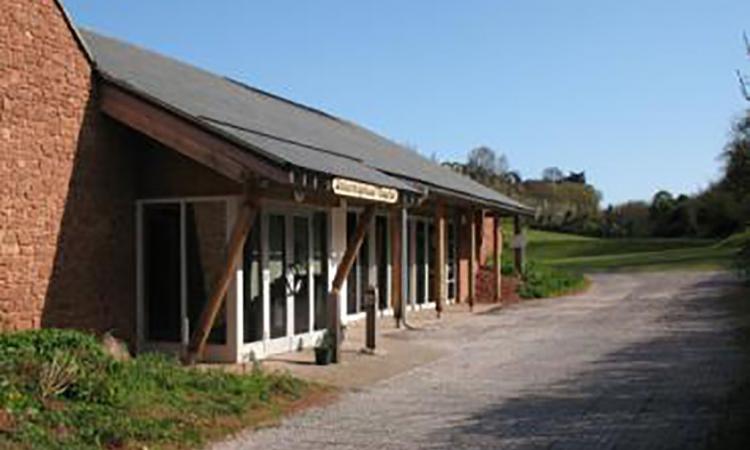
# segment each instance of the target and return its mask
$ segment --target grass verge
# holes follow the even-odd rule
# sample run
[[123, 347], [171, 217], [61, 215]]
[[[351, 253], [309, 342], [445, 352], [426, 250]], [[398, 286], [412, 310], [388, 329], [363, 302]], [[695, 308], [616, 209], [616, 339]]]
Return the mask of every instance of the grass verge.
[[47, 329], [0, 335], [0, 448], [19, 449], [125, 449], [158, 448], [171, 449], [194, 448], [233, 431], [273, 421], [305, 397], [323, 389], [286, 374], [257, 371], [244, 375], [232, 374], [217, 370], [185, 369], [175, 360], [162, 355], [146, 354], [130, 361], [118, 362], [107, 355], [94, 337], [76, 331]]
[[740, 243], [746, 239], [740, 234], [721, 241], [697, 239], [607, 239], [582, 237], [568, 234], [529, 230], [528, 235], [528, 255], [530, 260], [535, 260], [546, 266], [577, 272], [621, 272], [675, 270], [720, 270], [731, 269], [735, 263]]

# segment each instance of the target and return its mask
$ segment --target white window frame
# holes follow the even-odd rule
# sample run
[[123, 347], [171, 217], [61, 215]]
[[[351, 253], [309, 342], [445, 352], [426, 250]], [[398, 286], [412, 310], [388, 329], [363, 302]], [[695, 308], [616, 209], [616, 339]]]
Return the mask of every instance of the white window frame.
[[[171, 197], [142, 199], [136, 200], [136, 315], [137, 351], [161, 351], [178, 354], [186, 349], [191, 331], [187, 329], [187, 263], [186, 240], [186, 221], [185, 212], [187, 203], [204, 203], [213, 202], [224, 203], [226, 229], [225, 234], [225, 245], [228, 244], [234, 222], [232, 216], [236, 215], [236, 206], [237, 196], [190, 196], [186, 197]], [[166, 204], [179, 205], [180, 209], [180, 325], [181, 342], [150, 341], [146, 339], [144, 254], [145, 256], [143, 222], [145, 205], [157, 205]], [[237, 290], [230, 286], [227, 295], [225, 344], [206, 343], [204, 358], [209, 361], [235, 361], [237, 333], [236, 318]]]

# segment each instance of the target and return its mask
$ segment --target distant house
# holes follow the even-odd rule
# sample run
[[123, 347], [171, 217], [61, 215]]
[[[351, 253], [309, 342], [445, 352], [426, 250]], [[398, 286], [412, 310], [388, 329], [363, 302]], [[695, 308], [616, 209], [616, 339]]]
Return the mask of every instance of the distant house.
[[1, 0], [0, 39], [0, 326], [6, 330], [51, 326], [115, 332], [138, 349], [181, 349], [199, 325], [212, 296], [221, 300], [204, 356], [216, 361], [241, 361], [312, 344], [330, 322], [328, 292], [361, 220], [371, 216], [355, 261], [340, 289], [340, 320], [354, 320], [361, 316], [366, 286], [378, 286], [382, 314], [393, 313], [394, 308], [439, 308], [446, 302], [471, 301], [481, 250], [494, 245], [498, 217], [530, 214], [529, 208], [346, 120], [128, 44], [74, 27], [60, 4], [53, 1]]

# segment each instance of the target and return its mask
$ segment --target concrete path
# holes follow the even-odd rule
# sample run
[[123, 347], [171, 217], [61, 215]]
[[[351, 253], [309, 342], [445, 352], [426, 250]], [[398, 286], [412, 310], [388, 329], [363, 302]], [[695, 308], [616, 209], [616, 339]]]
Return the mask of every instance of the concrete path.
[[429, 449], [704, 448], [714, 440], [716, 426], [727, 414], [727, 398], [743, 379], [746, 359], [738, 344], [738, 315], [723, 297], [735, 284], [727, 274], [670, 273], [666, 274], [596, 275], [591, 292], [577, 297], [528, 302], [449, 327], [405, 334], [403, 339], [430, 339], [452, 350], [444, 357], [344, 396], [338, 403], [287, 419], [278, 427], [247, 433], [214, 447], [218, 449]]

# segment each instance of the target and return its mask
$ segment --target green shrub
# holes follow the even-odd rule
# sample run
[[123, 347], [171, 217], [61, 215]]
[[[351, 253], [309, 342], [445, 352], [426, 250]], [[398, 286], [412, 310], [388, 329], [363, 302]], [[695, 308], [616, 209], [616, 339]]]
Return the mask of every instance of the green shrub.
[[186, 369], [175, 358], [157, 354], [145, 354], [126, 362], [118, 362], [107, 355], [94, 337], [76, 331], [47, 329], [0, 335], [0, 406], [14, 418], [15, 428], [9, 432], [0, 432], [0, 448], [90, 449], [165, 443], [199, 445], [212, 420], [226, 416], [239, 417], [255, 407], [272, 406], [275, 397], [298, 398], [306, 387], [303, 382], [287, 374], [269, 374], [257, 369], [248, 375], [232, 374], [217, 370]]
[[585, 277], [581, 274], [548, 267], [531, 261], [526, 264], [523, 282], [519, 285], [518, 292], [520, 297], [525, 298], [544, 298], [562, 295], [580, 290], [586, 287], [587, 281]]

